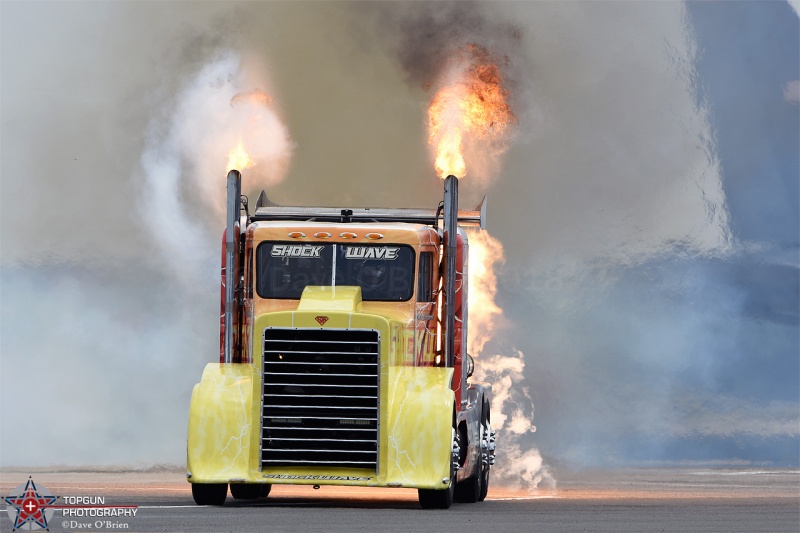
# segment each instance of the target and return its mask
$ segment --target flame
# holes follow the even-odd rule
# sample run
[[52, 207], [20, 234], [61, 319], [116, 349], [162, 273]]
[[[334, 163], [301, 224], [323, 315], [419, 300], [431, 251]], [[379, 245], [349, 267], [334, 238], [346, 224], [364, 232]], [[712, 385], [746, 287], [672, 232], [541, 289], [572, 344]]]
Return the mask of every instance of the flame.
[[259, 89], [252, 89], [254, 90], [243, 92], [239, 92], [231, 98], [230, 105], [232, 108], [241, 102], [249, 102], [249, 103], [266, 107], [272, 103], [272, 97], [267, 93]]
[[254, 164], [244, 147], [243, 141], [239, 141], [236, 147], [230, 150], [228, 154], [228, 163], [227, 168], [230, 170], [234, 169], [241, 170], [251, 168]]
[[[499, 452], [498, 475], [504, 481], [535, 488], [541, 484], [555, 488], [555, 481], [538, 451], [526, 445], [522, 439], [528, 434], [535, 432], [533, 401], [526, 383], [524, 354], [515, 348], [508, 356], [488, 351], [501, 338], [504, 327], [503, 311], [495, 301], [498, 291], [497, 271], [505, 261], [502, 243], [487, 232], [469, 230], [469, 267], [468, 288], [469, 310], [468, 353], [480, 359], [472, 379], [492, 383], [492, 428], [501, 432], [502, 448]], [[442, 86], [435, 94], [428, 109], [429, 144], [435, 148], [435, 170], [442, 179], [451, 174], [461, 177], [467, 174], [467, 162], [476, 169], [479, 177], [490, 178], [498, 157], [507, 149], [510, 133], [517, 120], [507, 102], [508, 91], [504, 88], [499, 64], [491, 59], [487, 50], [470, 44], [452, 63], [448, 78], [452, 82]]]
[[[537, 431], [533, 422], [533, 402], [528, 389], [525, 385], [525, 367], [524, 354], [516, 349], [512, 355], [489, 353], [485, 349], [488, 342], [499, 337], [503, 327], [503, 311], [495, 301], [498, 290], [497, 269], [505, 263], [503, 244], [485, 231], [469, 231], [469, 279], [468, 293], [470, 313], [468, 327], [468, 353], [480, 359], [480, 364], [475, 366], [475, 379], [492, 383], [492, 427], [503, 431], [509, 451], [523, 456], [517, 437]], [[524, 465], [506, 468], [505, 473], [511, 476], [526, 479], [532, 471], [541, 477], [536, 479], [537, 484], [543, 480], [550, 484], [555, 484], [548, 469], [541, 465], [541, 457], [535, 449], [523, 453], [527, 458]], [[538, 455], [539, 463], [533, 460]]]
[[[272, 97], [267, 93], [257, 88], [252, 90], [240, 92], [236, 94], [231, 98], [230, 103], [231, 108], [242, 105], [248, 114], [248, 118], [246, 122], [249, 126], [247, 133], [252, 138], [254, 127], [263, 123], [263, 112], [259, 113], [258, 108], [269, 108], [272, 102]], [[253, 167], [255, 163], [251, 158], [244, 146], [244, 142], [240, 140], [237, 146], [229, 151], [228, 155], [229, 159], [227, 168], [241, 170]]]
[[461, 132], [457, 127], [443, 135], [437, 147], [437, 154], [435, 164], [436, 172], [443, 178], [450, 174], [463, 177], [466, 173], [466, 166], [461, 151]]
[[467, 172], [464, 156], [463, 142], [493, 143], [504, 141], [511, 126], [516, 123], [516, 118], [507, 102], [508, 92], [505, 88], [498, 63], [491, 58], [487, 50], [471, 43], [453, 62], [449, 76], [454, 81], [440, 88], [432, 99], [428, 110], [429, 144], [436, 147], [435, 168], [438, 175], [443, 178], [451, 174], [463, 177]]
[[468, 353], [478, 355], [482, 352], [485, 345], [499, 327], [499, 323], [502, 318], [502, 310], [495, 302], [497, 291], [497, 276], [494, 270], [505, 262], [503, 247], [499, 240], [495, 239], [486, 231], [469, 231], [469, 277], [468, 296], [469, 312]]
[[[516, 357], [484, 353], [485, 346], [502, 328], [502, 310], [495, 302], [497, 291], [497, 279], [496, 269], [505, 262], [503, 247], [500, 241], [494, 238], [486, 231], [477, 231], [469, 230], [469, 273], [468, 298], [469, 310], [468, 353], [481, 360], [480, 364], [475, 366], [478, 379], [491, 382], [493, 390], [492, 409], [492, 424], [494, 429], [503, 429], [507, 421], [513, 416], [508, 411], [514, 403], [512, 397], [514, 390], [513, 383], [520, 381], [524, 367], [523, 355], [518, 352]], [[528, 427], [533, 427], [529, 421]]]

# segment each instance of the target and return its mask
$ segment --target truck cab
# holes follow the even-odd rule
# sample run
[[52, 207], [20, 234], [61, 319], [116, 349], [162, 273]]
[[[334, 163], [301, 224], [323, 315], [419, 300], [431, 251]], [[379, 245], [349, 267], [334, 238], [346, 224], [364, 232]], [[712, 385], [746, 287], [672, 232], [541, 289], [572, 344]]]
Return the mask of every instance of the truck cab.
[[467, 352], [467, 234], [458, 224], [484, 225], [485, 203], [473, 211], [457, 211], [457, 178], [445, 180], [445, 200], [436, 210], [284, 207], [271, 203], [263, 192], [251, 216], [240, 194], [240, 174], [232, 170], [228, 177], [228, 222], [223, 240], [219, 362], [209, 363], [192, 395], [189, 420], [187, 475], [197, 504], [223, 505], [229, 489], [235, 499], [265, 498], [273, 484], [344, 485], [417, 488], [423, 508], [448, 508], [453, 500], [471, 502], [484, 500], [494, 457], [494, 434], [490, 424], [489, 385], [469, 382], [472, 361]]

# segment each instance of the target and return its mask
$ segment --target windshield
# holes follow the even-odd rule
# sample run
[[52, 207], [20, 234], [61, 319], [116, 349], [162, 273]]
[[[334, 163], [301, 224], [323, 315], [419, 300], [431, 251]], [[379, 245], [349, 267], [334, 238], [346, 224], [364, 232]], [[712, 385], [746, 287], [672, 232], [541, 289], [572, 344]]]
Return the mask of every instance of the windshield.
[[285, 299], [299, 299], [305, 287], [309, 285], [322, 286], [361, 286], [363, 301], [406, 301], [413, 297], [415, 256], [413, 247], [405, 245], [353, 245], [340, 243], [332, 244], [301, 244], [281, 242], [265, 242], [258, 245], [256, 261], [257, 282], [256, 291], [262, 298]]

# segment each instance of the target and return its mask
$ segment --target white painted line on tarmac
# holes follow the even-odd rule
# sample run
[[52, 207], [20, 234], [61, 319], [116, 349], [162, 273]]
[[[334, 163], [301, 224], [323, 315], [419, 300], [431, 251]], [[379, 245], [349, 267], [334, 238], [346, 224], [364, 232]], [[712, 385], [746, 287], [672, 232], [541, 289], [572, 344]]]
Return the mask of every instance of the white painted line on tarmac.
[[208, 506], [190, 505], [164, 505], [158, 506], [138, 505], [137, 507], [140, 509], [158, 509], [181, 508], [199, 508], [206, 507]]
[[540, 496], [536, 496], [514, 497], [501, 497], [487, 498], [487, 501], [520, 501], [542, 499], [548, 499], [557, 498], [557, 496], [551, 495], [544, 495]]

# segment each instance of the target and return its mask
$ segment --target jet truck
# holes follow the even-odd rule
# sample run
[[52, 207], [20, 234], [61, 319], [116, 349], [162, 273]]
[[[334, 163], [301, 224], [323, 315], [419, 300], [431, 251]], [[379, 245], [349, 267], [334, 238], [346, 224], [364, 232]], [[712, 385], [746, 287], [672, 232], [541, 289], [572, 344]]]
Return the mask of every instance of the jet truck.
[[261, 192], [252, 215], [241, 189], [241, 173], [233, 169], [227, 176], [227, 224], [223, 236], [219, 362], [208, 363], [192, 393], [188, 426], [187, 475], [197, 505], [223, 505], [228, 495], [245, 500], [267, 497], [273, 484], [416, 488], [422, 508], [449, 508], [453, 502], [477, 502], [485, 499], [495, 455], [495, 432], [491, 429], [490, 386], [471, 380], [475, 362], [467, 352], [468, 316], [468, 236], [463, 226], [485, 227], [485, 200], [474, 210], [458, 210], [458, 179], [451, 175], [444, 180], [444, 198], [436, 209], [332, 208], [276, 206]]

